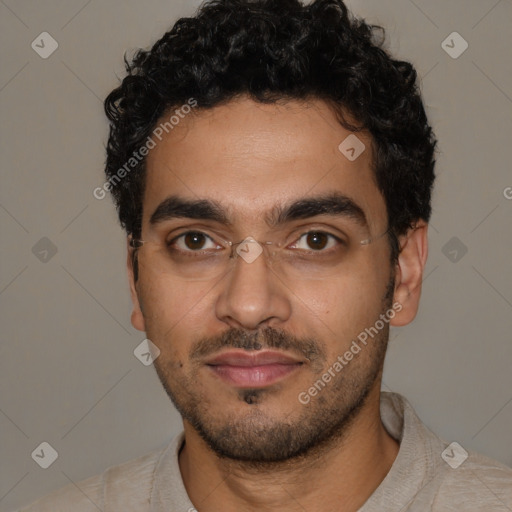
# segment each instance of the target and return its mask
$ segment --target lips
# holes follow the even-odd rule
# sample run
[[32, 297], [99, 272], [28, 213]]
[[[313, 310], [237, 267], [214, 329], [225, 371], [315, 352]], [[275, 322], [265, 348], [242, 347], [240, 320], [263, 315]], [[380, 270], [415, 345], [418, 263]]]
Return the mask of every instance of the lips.
[[297, 370], [302, 366], [304, 361], [295, 358], [281, 352], [271, 351], [249, 353], [245, 351], [229, 351], [216, 356], [206, 362], [207, 367], [224, 382], [239, 388], [252, 388], [265, 387], [276, 383]]

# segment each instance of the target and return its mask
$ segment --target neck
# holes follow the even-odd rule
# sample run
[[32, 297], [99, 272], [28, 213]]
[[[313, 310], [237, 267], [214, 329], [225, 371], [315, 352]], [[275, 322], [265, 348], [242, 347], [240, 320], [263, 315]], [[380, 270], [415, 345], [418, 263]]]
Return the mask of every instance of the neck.
[[278, 510], [285, 512], [299, 511], [346, 512], [357, 511], [371, 495], [387, 474], [398, 452], [398, 445], [385, 430], [380, 417], [380, 389], [374, 389], [368, 397], [366, 403], [341, 437], [322, 447], [315, 453], [309, 454], [297, 460], [292, 460], [270, 466], [246, 464], [242, 462], [219, 458], [188, 423], [184, 422], [186, 443], [179, 457], [179, 465], [187, 493], [199, 512], [219, 511], [219, 502], [225, 512], [273, 511]]

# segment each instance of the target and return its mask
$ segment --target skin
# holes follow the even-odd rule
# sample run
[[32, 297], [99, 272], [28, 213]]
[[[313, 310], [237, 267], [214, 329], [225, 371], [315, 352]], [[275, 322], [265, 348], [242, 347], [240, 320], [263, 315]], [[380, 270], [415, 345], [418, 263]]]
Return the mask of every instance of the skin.
[[[230, 227], [211, 225], [237, 242], [249, 236], [264, 242], [271, 236], [263, 215], [279, 204], [336, 191], [352, 198], [364, 210], [373, 234], [384, 234], [388, 224], [384, 198], [375, 183], [371, 167], [371, 137], [363, 132], [356, 134], [368, 148], [352, 163], [339, 152], [338, 146], [350, 133], [341, 126], [328, 106], [319, 100], [263, 105], [242, 97], [228, 104], [189, 115], [148, 154], [146, 186], [143, 204], [142, 239], [150, 242], [138, 251], [139, 275], [135, 283], [130, 248], [128, 266], [133, 304], [132, 323], [159, 347], [161, 353], [154, 363], [161, 381], [183, 416], [186, 443], [179, 456], [180, 470], [190, 498], [199, 512], [222, 511], [356, 511], [384, 479], [398, 453], [398, 444], [387, 433], [380, 420], [379, 401], [383, 361], [388, 335], [388, 325], [306, 406], [297, 400], [299, 393], [307, 390], [349, 348], [352, 340], [397, 301], [402, 307], [389, 324], [399, 326], [408, 324], [416, 316], [427, 253], [427, 225], [421, 221], [399, 240], [402, 248], [397, 265], [392, 267], [387, 237], [356, 249], [343, 273], [315, 282], [305, 278], [286, 283], [276, 277], [261, 258], [250, 264], [238, 259], [229, 273], [214, 281], [184, 282], [164, 273], [155, 262], [156, 250], [174, 228], [198, 224], [185, 218], [152, 225], [149, 219], [159, 204], [172, 194], [188, 199], [209, 199], [217, 201], [233, 220]], [[224, 345], [233, 347], [238, 335], [247, 335], [247, 351], [268, 347], [274, 332], [284, 333], [290, 345], [281, 351], [304, 362], [298, 370], [256, 394], [253, 403], [246, 402], [247, 393], [221, 380], [204, 365], [204, 360], [190, 357], [194, 349], [211, 341], [213, 353]], [[290, 426], [320, 440], [301, 453], [281, 453], [281, 460], [261, 460], [272, 448], [285, 444], [277, 437]], [[190, 411], [194, 409], [207, 431], [214, 436], [229, 426], [231, 455], [218, 453], [190, 420]], [[307, 224], [329, 226], [335, 221], [328, 216], [300, 221]], [[308, 339], [318, 351], [308, 359], [298, 348]], [[330, 433], [318, 439], [318, 430]], [[270, 335], [255, 338], [270, 330]]]

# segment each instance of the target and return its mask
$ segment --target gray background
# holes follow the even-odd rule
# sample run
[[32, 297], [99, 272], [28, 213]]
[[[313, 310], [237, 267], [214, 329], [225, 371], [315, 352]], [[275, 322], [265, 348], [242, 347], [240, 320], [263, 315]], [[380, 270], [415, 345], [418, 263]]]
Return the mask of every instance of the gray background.
[[[129, 325], [130, 304], [124, 264], [124, 240], [109, 198], [96, 201], [91, 192], [103, 183], [102, 169], [107, 128], [101, 102], [123, 73], [122, 57], [125, 50], [152, 44], [178, 16], [191, 15], [198, 1], [0, 0], [2, 60], [0, 78], [2, 181], [0, 196], [2, 333], [0, 423], [2, 445], [0, 483], [0, 510], [7, 511], [50, 491], [161, 446], [180, 430], [181, 423], [151, 368], [143, 365], [132, 352], [145, 337]], [[429, 114], [440, 142], [434, 210], [421, 311], [412, 325], [392, 331], [383, 388], [405, 393], [427, 425], [443, 437], [512, 465], [512, 273], [510, 269], [512, 197], [510, 163], [510, 135], [512, 131], [512, 85], [510, 50], [512, 3], [506, 0], [354, 0], [349, 3], [355, 13], [387, 27], [391, 51], [417, 65]], [[36, 464], [30, 454], [45, 440], [57, 450], [59, 457], [46, 471]], [[30, 46], [44, 30], [50, 33], [60, 46], [48, 59], [41, 58]], [[440, 44], [455, 30], [470, 44], [460, 57], [453, 59]], [[447, 39], [452, 52], [462, 48], [458, 40]]]

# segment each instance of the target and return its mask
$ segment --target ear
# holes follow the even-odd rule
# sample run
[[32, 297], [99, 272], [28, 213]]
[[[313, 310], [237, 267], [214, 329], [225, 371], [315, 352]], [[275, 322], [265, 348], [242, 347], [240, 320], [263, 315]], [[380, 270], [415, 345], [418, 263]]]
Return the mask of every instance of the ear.
[[395, 316], [389, 323], [394, 326], [403, 326], [409, 324], [415, 317], [418, 311], [423, 275], [428, 253], [428, 242], [427, 235], [428, 225], [423, 221], [419, 221], [414, 228], [412, 228], [398, 240], [401, 248], [397, 264], [396, 272], [394, 298], [393, 302], [401, 304], [401, 309], [397, 307]]
[[128, 238], [127, 243], [127, 266], [131, 297], [133, 306], [131, 316], [131, 322], [133, 327], [138, 330], [145, 332], [145, 322], [137, 291], [137, 284], [135, 280], [134, 257], [134, 253], [135, 249], [131, 247]]

